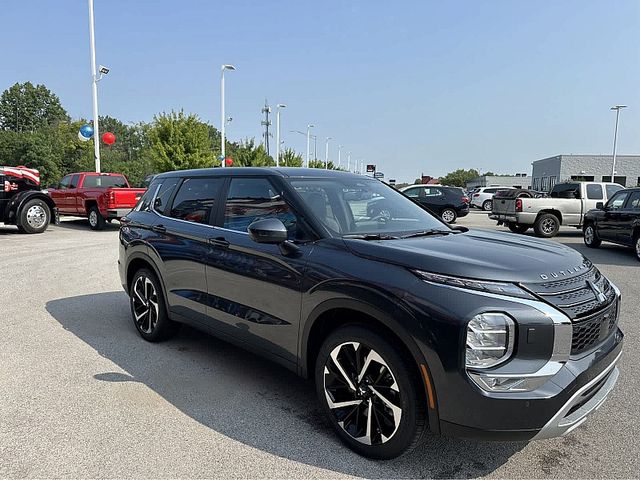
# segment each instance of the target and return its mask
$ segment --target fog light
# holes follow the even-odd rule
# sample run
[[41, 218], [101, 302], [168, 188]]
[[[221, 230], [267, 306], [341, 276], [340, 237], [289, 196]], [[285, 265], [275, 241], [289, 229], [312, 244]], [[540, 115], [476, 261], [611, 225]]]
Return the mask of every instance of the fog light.
[[511, 355], [513, 351], [515, 332], [515, 324], [509, 316], [501, 313], [484, 313], [475, 316], [469, 323], [467, 327], [466, 350], [466, 367], [473, 369], [484, 369], [492, 367], [506, 361]]

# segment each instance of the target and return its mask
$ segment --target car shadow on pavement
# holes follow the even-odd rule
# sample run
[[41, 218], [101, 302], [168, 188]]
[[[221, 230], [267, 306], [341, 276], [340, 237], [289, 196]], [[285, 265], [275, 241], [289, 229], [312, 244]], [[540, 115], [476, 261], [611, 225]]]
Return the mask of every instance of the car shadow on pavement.
[[[80, 230], [91, 231], [87, 218], [65, 218], [60, 221], [55, 227], [76, 230]], [[104, 228], [105, 231], [114, 231], [119, 230], [120, 223], [116, 221], [111, 222], [106, 222]]]
[[494, 443], [469, 441], [431, 436], [413, 452], [392, 461], [372, 461], [354, 454], [341, 444], [327, 423], [318, 406], [313, 385], [289, 371], [258, 356], [191, 328], [183, 327], [177, 337], [164, 343], [154, 344], [143, 341], [131, 321], [127, 295], [123, 292], [110, 292], [52, 300], [46, 304], [47, 311], [66, 329], [126, 372], [99, 372], [92, 376], [95, 381], [116, 382], [138, 382], [147, 386], [185, 414], [204, 425], [236, 441], [281, 457], [346, 474], [375, 478], [466, 478], [484, 476], [494, 471], [524, 447], [526, 443]]

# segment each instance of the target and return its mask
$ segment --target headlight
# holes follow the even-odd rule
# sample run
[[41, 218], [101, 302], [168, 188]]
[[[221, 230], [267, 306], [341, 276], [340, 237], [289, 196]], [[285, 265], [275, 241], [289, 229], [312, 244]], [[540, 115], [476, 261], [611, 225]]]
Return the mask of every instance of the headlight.
[[438, 274], [417, 270], [412, 271], [425, 281], [466, 289], [521, 298], [531, 299], [535, 299], [531, 294], [514, 284], [510, 283], [475, 280]]
[[515, 335], [515, 325], [512, 319], [503, 313], [484, 313], [475, 316], [469, 323], [467, 327], [466, 350], [466, 367], [472, 369], [484, 369], [492, 367], [506, 361], [511, 355], [513, 351]]

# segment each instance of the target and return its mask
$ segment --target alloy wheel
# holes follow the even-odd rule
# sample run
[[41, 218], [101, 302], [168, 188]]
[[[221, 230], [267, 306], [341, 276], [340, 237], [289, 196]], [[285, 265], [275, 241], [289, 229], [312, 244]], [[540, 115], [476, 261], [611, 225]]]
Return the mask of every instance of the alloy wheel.
[[592, 226], [588, 226], [585, 230], [584, 235], [585, 241], [589, 246], [593, 243], [595, 236], [595, 234]]
[[35, 229], [39, 229], [45, 224], [46, 220], [46, 213], [44, 209], [41, 205], [33, 205], [27, 210], [26, 219], [29, 226]]
[[551, 234], [555, 231], [556, 227], [556, 225], [555, 221], [549, 218], [542, 220], [541, 227], [542, 231], [546, 234]]
[[452, 223], [455, 219], [455, 213], [451, 210], [447, 209], [442, 212], [442, 219], [447, 223]]
[[392, 438], [398, 429], [402, 418], [401, 397], [397, 381], [387, 362], [374, 350], [360, 342], [347, 342], [339, 345], [332, 350], [324, 366], [324, 391], [329, 409], [340, 427], [355, 440], [366, 445], [377, 445], [384, 444]]
[[95, 210], [92, 210], [89, 214], [89, 222], [92, 227], [94, 227], [97, 225], [98, 221], [98, 219], [97, 214]]
[[483, 210], [486, 211], [491, 211], [492, 209], [492, 201], [485, 201], [483, 205]]
[[138, 277], [134, 285], [132, 298], [135, 321], [138, 327], [143, 333], [148, 334], [152, 333], [158, 321], [159, 313], [158, 296], [154, 285], [148, 277], [143, 275]]
[[636, 238], [635, 249], [637, 258], [640, 260], [640, 236], [638, 236], [637, 240]]

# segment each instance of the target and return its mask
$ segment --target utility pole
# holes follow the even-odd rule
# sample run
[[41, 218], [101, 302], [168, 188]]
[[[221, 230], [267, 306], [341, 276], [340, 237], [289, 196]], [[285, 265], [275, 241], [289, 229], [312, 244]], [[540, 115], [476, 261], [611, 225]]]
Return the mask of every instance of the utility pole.
[[616, 117], [614, 133], [613, 152], [613, 161], [612, 168], [611, 183], [615, 182], [615, 169], [616, 165], [617, 145], [617, 137], [619, 118], [620, 110], [627, 107], [626, 105], [614, 105], [610, 110], [616, 110]]
[[271, 112], [271, 108], [268, 104], [265, 98], [265, 104], [261, 111], [265, 115], [265, 119], [261, 123], [262, 126], [264, 126], [263, 140], [263, 144], [266, 151], [267, 155], [269, 155], [269, 129], [271, 122], [269, 116]]
[[93, 0], [88, 0], [89, 12], [89, 24], [90, 42], [91, 64], [92, 86], [93, 127], [94, 155], [95, 170], [98, 174], [101, 171], [99, 133], [98, 109], [97, 86], [98, 79], [96, 69], [95, 37], [94, 24], [94, 4]]

